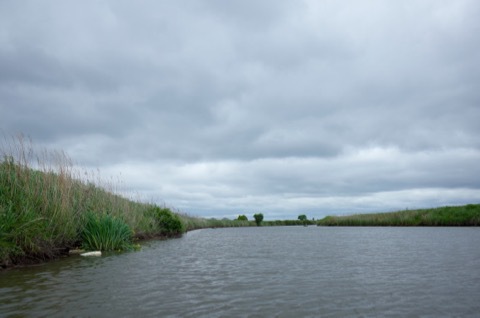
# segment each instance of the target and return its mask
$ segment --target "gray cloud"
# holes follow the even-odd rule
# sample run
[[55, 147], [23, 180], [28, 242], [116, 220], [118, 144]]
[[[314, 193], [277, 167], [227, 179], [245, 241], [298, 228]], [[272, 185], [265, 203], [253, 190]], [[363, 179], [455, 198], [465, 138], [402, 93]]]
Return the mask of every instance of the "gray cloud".
[[271, 218], [295, 217], [297, 213], [307, 211], [311, 216], [320, 217], [325, 214], [480, 202], [480, 191], [478, 161], [480, 157], [480, 113], [478, 41], [480, 6], [476, 1], [406, 1], [400, 3], [312, 1], [245, 1], [234, 3], [219, 1], [93, 1], [70, 3], [53, 0], [41, 3], [5, 1], [0, 4], [0, 127], [5, 134], [25, 133], [42, 146], [65, 149], [79, 166], [98, 167], [107, 174], [122, 175], [131, 191], [194, 214], [220, 217], [261, 210]]

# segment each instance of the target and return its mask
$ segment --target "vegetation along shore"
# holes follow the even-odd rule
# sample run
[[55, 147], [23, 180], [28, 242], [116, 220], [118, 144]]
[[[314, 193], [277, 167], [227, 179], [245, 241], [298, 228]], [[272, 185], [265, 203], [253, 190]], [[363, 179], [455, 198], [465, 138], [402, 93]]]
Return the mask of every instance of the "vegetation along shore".
[[395, 212], [368, 214], [363, 214], [344, 216], [328, 216], [318, 221], [318, 226], [480, 226], [480, 204], [469, 204], [461, 206], [449, 206], [429, 209], [407, 210]]
[[177, 237], [188, 231], [203, 228], [250, 226], [322, 225], [329, 226], [480, 226], [480, 204], [471, 204], [464, 206], [374, 214], [343, 216], [330, 216], [318, 221], [308, 220], [306, 215], [300, 215], [297, 220], [264, 221], [261, 213], [254, 214], [254, 220], [248, 220], [244, 214], [234, 220], [224, 219], [208, 219], [190, 216], [166, 207], [125, 198], [107, 187], [93, 175], [87, 172], [74, 169], [70, 159], [62, 152], [37, 151], [30, 142], [21, 137], [9, 138], [4, 138], [0, 150], [0, 269], [17, 265], [37, 263], [64, 255], [75, 249], [110, 251], [131, 250], [138, 248], [138, 241], [143, 239]]
[[176, 237], [187, 231], [200, 228], [238, 226], [252, 226], [255, 222], [198, 218], [173, 211], [167, 207], [131, 200], [117, 194], [106, 186], [101, 186], [97, 177], [84, 171], [78, 171], [74, 169], [70, 159], [62, 152], [36, 151], [30, 142], [22, 137], [4, 138], [0, 150], [0, 269], [15, 265], [36, 263], [63, 255], [74, 249], [113, 251], [138, 249], [138, 240], [156, 237]]

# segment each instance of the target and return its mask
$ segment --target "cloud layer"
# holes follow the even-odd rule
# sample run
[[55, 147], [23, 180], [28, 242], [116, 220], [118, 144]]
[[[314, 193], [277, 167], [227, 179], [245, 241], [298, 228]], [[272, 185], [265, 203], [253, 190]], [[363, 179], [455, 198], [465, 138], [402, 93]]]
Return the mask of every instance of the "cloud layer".
[[80, 165], [99, 169], [106, 174], [122, 175], [129, 189], [148, 199], [166, 203], [191, 214], [219, 217], [262, 211], [268, 218], [295, 218], [300, 212], [318, 218], [326, 215], [480, 202], [480, 124], [480, 66], [478, 36], [480, 32], [480, 4], [476, 1], [403, 1], [395, 4], [378, 1], [243, 1], [234, 3], [222, 1], [153, 1], [86, 1], [79, 3], [60, 1], [28, 2], [3, 1], [0, 5], [0, 128], [4, 134], [24, 133], [43, 146], [63, 149]]

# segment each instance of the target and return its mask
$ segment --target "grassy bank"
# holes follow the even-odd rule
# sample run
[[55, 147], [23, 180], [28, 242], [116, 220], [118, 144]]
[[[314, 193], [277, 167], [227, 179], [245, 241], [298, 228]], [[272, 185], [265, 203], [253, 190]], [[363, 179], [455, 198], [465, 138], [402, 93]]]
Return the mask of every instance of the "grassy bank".
[[429, 209], [409, 210], [387, 213], [363, 214], [344, 216], [328, 216], [318, 221], [317, 225], [324, 226], [480, 226], [480, 204], [469, 204], [462, 206], [451, 206]]
[[94, 182], [89, 180], [88, 173], [76, 171], [67, 156], [62, 152], [35, 151], [31, 143], [21, 138], [5, 139], [2, 144], [0, 155], [0, 268], [18, 264], [32, 263], [53, 258], [66, 253], [71, 249], [79, 247], [90, 250], [125, 250], [134, 249], [136, 240], [148, 238], [178, 236], [186, 231], [200, 228], [234, 226], [244, 226], [250, 224], [235, 221], [204, 219], [177, 213], [168, 208], [127, 199], [99, 185], [98, 178]]

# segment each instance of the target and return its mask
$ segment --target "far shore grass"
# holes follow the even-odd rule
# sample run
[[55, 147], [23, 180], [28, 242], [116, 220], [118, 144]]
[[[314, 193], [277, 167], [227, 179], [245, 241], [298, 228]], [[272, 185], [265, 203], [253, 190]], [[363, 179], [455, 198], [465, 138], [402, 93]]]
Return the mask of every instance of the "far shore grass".
[[322, 226], [480, 226], [480, 204], [469, 204], [460, 206], [449, 206], [427, 209], [408, 210], [385, 213], [359, 214], [343, 216], [329, 216], [317, 221], [317, 225]]

